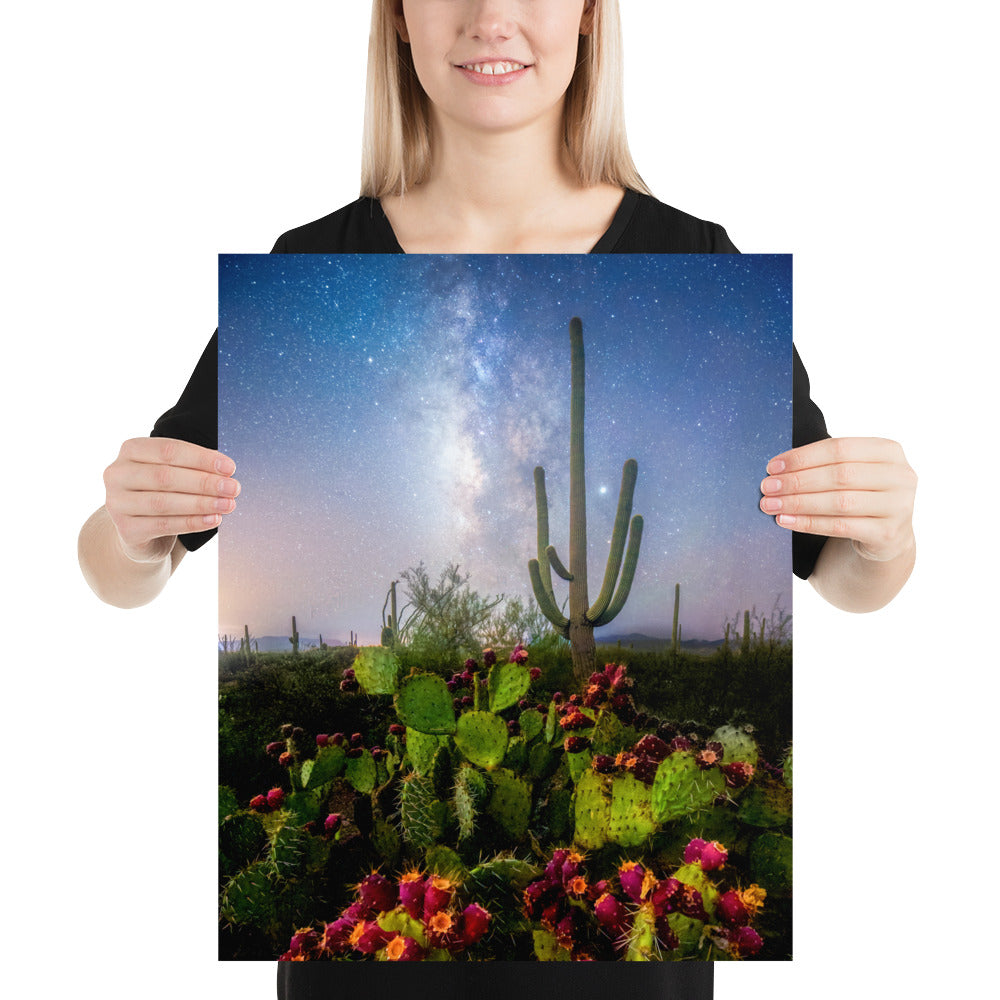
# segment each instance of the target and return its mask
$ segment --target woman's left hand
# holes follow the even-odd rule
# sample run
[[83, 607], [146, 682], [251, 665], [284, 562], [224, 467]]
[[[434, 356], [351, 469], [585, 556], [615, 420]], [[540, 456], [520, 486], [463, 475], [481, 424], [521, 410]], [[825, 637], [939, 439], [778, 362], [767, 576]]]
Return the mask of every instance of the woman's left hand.
[[778, 525], [800, 532], [851, 539], [855, 552], [864, 559], [887, 563], [909, 551], [915, 544], [912, 526], [912, 515], [917, 478], [898, 443], [884, 438], [829, 438], [778, 454], [767, 464], [768, 477], [762, 480], [760, 509], [776, 517]]

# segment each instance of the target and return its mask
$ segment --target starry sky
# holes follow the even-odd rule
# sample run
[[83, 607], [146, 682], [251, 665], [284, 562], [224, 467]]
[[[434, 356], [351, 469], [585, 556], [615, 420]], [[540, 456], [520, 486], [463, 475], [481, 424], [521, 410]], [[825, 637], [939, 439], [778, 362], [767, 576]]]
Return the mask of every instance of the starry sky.
[[[726, 621], [749, 606], [767, 614], [776, 600], [791, 610], [791, 535], [757, 507], [766, 462], [791, 445], [792, 265], [789, 255], [224, 255], [220, 256], [219, 449], [235, 460], [243, 492], [220, 533], [220, 633], [287, 634], [294, 613], [300, 633], [346, 642], [352, 629], [362, 644], [377, 642], [388, 583], [423, 559], [432, 579], [450, 562], [458, 563], [479, 593], [531, 596], [527, 562], [537, 554], [533, 467], [545, 467], [551, 541], [568, 561], [570, 355], [568, 325], [574, 315], [583, 322], [586, 375], [585, 422], [589, 596], [592, 603], [601, 587], [625, 459], [639, 463], [632, 513], [644, 515], [644, 529], [635, 580], [624, 610], [595, 637], [637, 632], [670, 636], [675, 582], [680, 582], [683, 638], [720, 638]], [[567, 597], [567, 584], [553, 576], [557, 600]]]

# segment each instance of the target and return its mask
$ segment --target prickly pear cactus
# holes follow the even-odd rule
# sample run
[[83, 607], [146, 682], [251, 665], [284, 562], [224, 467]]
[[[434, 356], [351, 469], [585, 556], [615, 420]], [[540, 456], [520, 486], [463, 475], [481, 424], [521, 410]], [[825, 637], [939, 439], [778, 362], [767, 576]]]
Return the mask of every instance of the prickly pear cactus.
[[364, 692], [368, 694], [394, 694], [397, 688], [400, 663], [393, 651], [385, 646], [370, 646], [360, 650], [353, 663], [356, 678]]
[[395, 706], [398, 717], [404, 725], [428, 734], [450, 734], [455, 732], [456, 723], [452, 697], [443, 678], [434, 674], [419, 673], [403, 679], [395, 696]]
[[507, 769], [498, 769], [492, 774], [493, 792], [489, 802], [488, 812], [500, 825], [509, 836], [516, 841], [521, 840], [527, 831], [528, 822], [531, 808], [531, 789], [528, 783]]
[[420, 774], [425, 774], [429, 772], [435, 755], [442, 744], [447, 742], [447, 737], [424, 733], [408, 727], [406, 733], [406, 752], [414, 769]]
[[586, 771], [576, 785], [574, 810], [575, 828], [574, 840], [579, 846], [590, 849], [600, 848], [607, 842], [610, 817], [610, 801], [605, 792], [604, 783], [601, 776], [592, 771]]
[[702, 771], [693, 758], [685, 754], [672, 754], [664, 759], [658, 767], [652, 788], [651, 805], [653, 819], [659, 823], [665, 823], [711, 806], [716, 796], [725, 793], [725, 778], [717, 768]]
[[442, 835], [444, 818], [441, 807], [445, 805], [437, 800], [434, 793], [433, 783], [430, 778], [411, 773], [402, 780], [399, 799], [400, 821], [404, 839], [414, 847], [420, 849], [426, 849], [435, 845]]
[[629, 847], [641, 845], [655, 832], [656, 824], [652, 815], [651, 800], [652, 788], [628, 773], [615, 776], [611, 783], [611, 804], [608, 822], [608, 839], [622, 846]]
[[776, 780], [758, 781], [746, 790], [741, 798], [738, 816], [741, 821], [755, 827], [780, 827], [790, 822], [792, 813], [792, 792], [787, 786]]
[[739, 761], [757, 765], [759, 756], [757, 745], [751, 736], [742, 730], [732, 726], [720, 726], [710, 739], [717, 741], [723, 745], [723, 763], [729, 763]]
[[497, 663], [489, 670], [488, 681], [489, 707], [492, 712], [499, 712], [514, 704], [527, 692], [530, 685], [529, 669], [524, 665], [516, 663]]
[[315, 789], [341, 775], [347, 762], [344, 750], [340, 747], [331, 745], [319, 749], [315, 758], [303, 762], [300, 774], [300, 779], [304, 789]]
[[460, 716], [457, 723], [454, 738], [455, 744], [467, 760], [480, 767], [491, 769], [498, 767], [503, 761], [506, 754], [508, 742], [508, 728], [503, 719], [491, 712], [479, 711], [467, 711]]

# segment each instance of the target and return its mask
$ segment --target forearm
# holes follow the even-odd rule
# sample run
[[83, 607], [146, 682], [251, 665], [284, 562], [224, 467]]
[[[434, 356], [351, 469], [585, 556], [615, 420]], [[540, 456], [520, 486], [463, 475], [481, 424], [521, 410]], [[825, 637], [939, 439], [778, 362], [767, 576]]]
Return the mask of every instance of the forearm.
[[815, 567], [808, 579], [818, 593], [831, 604], [842, 610], [857, 613], [875, 611], [889, 603], [901, 589], [911, 574], [915, 560], [915, 539], [901, 555], [886, 561], [876, 561], [863, 558], [855, 550], [849, 538], [834, 537], [827, 540], [821, 551]]
[[133, 608], [149, 603], [159, 594], [186, 551], [178, 540], [161, 557], [141, 562], [129, 558], [124, 552], [117, 532], [106, 508], [102, 507], [93, 514], [82, 527], [78, 541], [78, 559], [85, 579], [96, 595], [104, 602], [122, 608]]

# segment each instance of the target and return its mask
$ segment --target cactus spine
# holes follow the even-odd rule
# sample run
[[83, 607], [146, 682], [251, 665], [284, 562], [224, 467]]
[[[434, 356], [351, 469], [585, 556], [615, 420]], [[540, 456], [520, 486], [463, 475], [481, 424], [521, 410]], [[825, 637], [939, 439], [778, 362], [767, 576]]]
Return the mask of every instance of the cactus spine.
[[295, 616], [292, 616], [292, 636], [288, 638], [292, 646], [293, 655], [299, 654], [299, 634], [297, 629]]
[[[534, 472], [537, 518], [537, 558], [529, 561], [529, 572], [535, 597], [542, 612], [570, 642], [575, 676], [582, 681], [595, 669], [596, 651], [593, 629], [611, 622], [622, 609], [630, 591], [638, 557], [643, 521], [641, 515], [631, 516], [632, 500], [637, 474], [637, 462], [631, 458], [624, 463], [615, 524], [601, 592], [592, 606], [588, 606], [586, 553], [587, 549], [584, 434], [585, 376], [582, 322], [574, 316], [569, 325], [571, 352], [570, 478], [570, 533], [568, 570], [549, 541], [548, 510], [543, 468], [539, 465]], [[551, 576], [552, 569], [569, 584], [569, 616], [563, 616], [555, 599]]]

